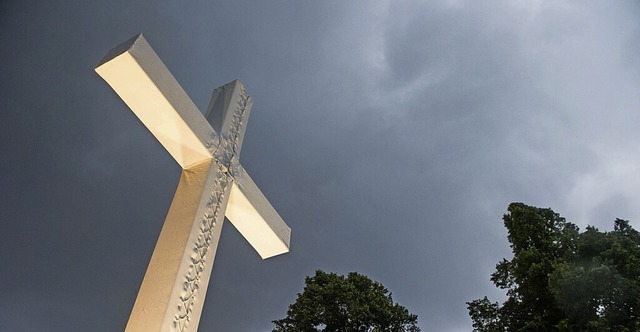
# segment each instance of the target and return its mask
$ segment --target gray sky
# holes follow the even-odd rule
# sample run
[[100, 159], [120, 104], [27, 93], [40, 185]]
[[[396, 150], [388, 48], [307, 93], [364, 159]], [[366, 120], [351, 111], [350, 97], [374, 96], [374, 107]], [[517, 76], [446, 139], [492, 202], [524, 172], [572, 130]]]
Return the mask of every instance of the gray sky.
[[0, 326], [6, 331], [114, 331], [123, 330], [179, 178], [179, 167], [93, 69], [108, 50], [141, 31], [196, 104], [204, 110], [214, 88], [239, 77], [255, 101], [244, 142], [241, 162], [292, 229], [292, 252], [263, 262], [229, 222], [224, 226], [201, 323], [200, 331], [268, 331], [272, 320], [281, 318], [302, 288], [304, 277], [318, 269], [341, 273], [357, 271], [385, 284], [396, 300], [418, 316], [423, 331], [470, 331], [465, 302], [487, 295], [498, 301], [502, 295], [488, 280], [496, 262], [510, 253], [501, 217], [510, 201], [552, 208], [583, 228], [588, 224], [610, 230], [615, 217], [630, 219], [634, 228], [640, 228], [640, 130], [640, 7], [636, 2], [556, 1], [268, 1], [216, 3], [212, 1], [68, 1], [4, 1], [0, 3], [0, 174]]

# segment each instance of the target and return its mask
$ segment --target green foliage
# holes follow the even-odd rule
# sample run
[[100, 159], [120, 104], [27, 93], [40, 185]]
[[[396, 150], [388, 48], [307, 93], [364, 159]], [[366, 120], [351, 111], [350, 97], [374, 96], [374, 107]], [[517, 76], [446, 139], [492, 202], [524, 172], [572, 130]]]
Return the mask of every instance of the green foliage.
[[349, 273], [347, 277], [318, 270], [313, 277], [306, 277], [304, 291], [298, 294], [296, 301], [289, 306], [286, 318], [273, 321], [276, 326], [274, 332], [342, 331], [347, 332], [355, 331], [378, 332], [417, 332], [421, 330], [417, 327], [417, 316], [412, 314], [406, 309], [398, 304], [394, 304], [390, 293], [383, 285], [355, 272]]
[[568, 222], [550, 209], [544, 209], [528, 206], [521, 203], [512, 203], [503, 218], [513, 253], [511, 261], [504, 259], [498, 263], [491, 279], [496, 286], [507, 291], [507, 300], [500, 306], [497, 302], [492, 303], [486, 298], [472, 301], [467, 303], [474, 330], [479, 332], [510, 331], [640, 331], [640, 234], [630, 226], [627, 220], [615, 219], [613, 232], [601, 232], [593, 227], [587, 227], [586, 232], [580, 233], [578, 227]]
[[500, 307], [498, 302], [492, 303], [486, 296], [482, 299], [478, 299], [468, 303], [469, 307], [474, 309], [469, 311], [472, 319], [474, 331], [483, 332], [491, 332], [504, 331], [504, 326], [500, 320], [500, 313], [499, 315]]

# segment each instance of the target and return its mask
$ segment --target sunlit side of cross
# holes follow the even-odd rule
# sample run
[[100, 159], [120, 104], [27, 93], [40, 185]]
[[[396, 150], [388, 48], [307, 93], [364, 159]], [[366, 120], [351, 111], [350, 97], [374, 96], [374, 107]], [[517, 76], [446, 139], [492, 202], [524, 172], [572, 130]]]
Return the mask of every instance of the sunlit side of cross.
[[173, 157], [182, 168], [181, 178], [126, 327], [126, 331], [196, 331], [201, 313], [224, 217], [228, 218], [263, 259], [288, 252], [291, 231], [239, 163], [239, 155], [252, 102], [241, 83], [236, 80], [216, 89], [213, 93], [205, 118], [143, 37], [139, 35], [110, 50], [97, 67], [96, 72], [107, 82]]

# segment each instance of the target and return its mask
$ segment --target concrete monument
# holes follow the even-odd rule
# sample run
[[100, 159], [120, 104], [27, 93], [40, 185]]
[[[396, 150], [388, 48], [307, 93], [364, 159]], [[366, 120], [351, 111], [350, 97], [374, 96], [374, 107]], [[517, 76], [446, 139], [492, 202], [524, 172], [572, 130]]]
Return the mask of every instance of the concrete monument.
[[108, 83], [172, 156], [182, 168], [181, 178], [126, 327], [126, 331], [196, 331], [200, 317], [223, 222], [226, 216], [263, 259], [288, 252], [291, 231], [265, 197], [239, 162], [239, 155], [252, 102], [241, 83], [237, 80], [215, 89], [205, 117], [197, 108], [143, 37], [139, 35], [110, 50], [96, 68], [96, 72]]

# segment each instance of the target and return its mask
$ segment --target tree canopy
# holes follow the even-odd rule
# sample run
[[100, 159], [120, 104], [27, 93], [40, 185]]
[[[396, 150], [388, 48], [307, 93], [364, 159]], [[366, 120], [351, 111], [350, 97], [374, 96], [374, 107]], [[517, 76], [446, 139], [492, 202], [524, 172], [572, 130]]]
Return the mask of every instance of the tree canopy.
[[467, 303], [474, 330], [481, 332], [508, 331], [640, 331], [640, 234], [630, 226], [627, 220], [618, 219], [614, 220], [614, 231], [602, 232], [590, 225], [582, 234], [577, 227], [550, 209], [537, 208], [520, 203], [511, 203], [503, 218], [513, 255], [511, 260], [504, 259], [497, 263], [496, 270], [491, 276], [491, 281], [498, 287], [506, 290], [507, 300], [501, 305], [485, 297]]
[[286, 318], [273, 321], [276, 326], [273, 332], [308, 332], [312, 331], [371, 332], [418, 332], [417, 317], [402, 306], [393, 302], [391, 294], [383, 285], [370, 279], [366, 276], [353, 272], [345, 276], [325, 272], [318, 270], [313, 277], [306, 277], [304, 290], [298, 296], [295, 302], [289, 306]]

